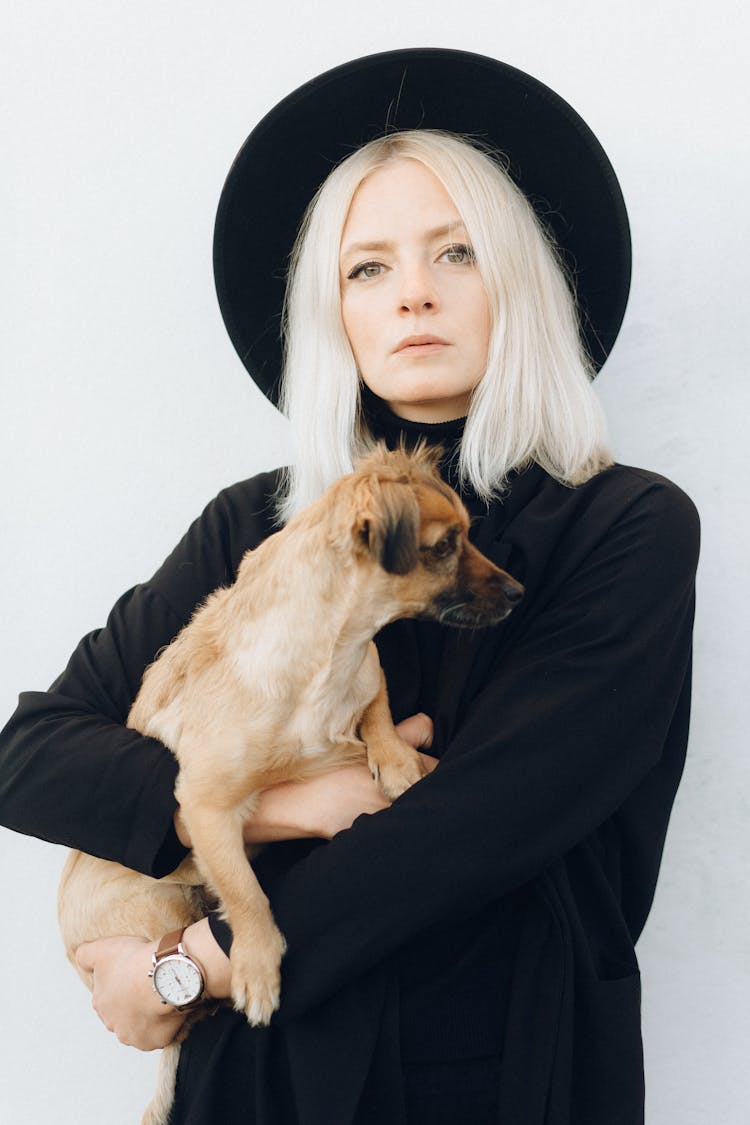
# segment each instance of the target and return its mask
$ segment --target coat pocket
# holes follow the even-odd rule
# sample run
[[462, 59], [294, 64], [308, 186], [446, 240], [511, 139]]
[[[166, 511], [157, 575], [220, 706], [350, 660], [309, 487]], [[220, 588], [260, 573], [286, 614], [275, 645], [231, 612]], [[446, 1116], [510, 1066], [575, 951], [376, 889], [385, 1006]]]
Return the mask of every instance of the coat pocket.
[[576, 990], [572, 1106], [571, 1121], [587, 1125], [642, 1125], [644, 1118], [644, 1083], [641, 1026], [641, 975], [637, 971], [621, 978], [578, 982]]

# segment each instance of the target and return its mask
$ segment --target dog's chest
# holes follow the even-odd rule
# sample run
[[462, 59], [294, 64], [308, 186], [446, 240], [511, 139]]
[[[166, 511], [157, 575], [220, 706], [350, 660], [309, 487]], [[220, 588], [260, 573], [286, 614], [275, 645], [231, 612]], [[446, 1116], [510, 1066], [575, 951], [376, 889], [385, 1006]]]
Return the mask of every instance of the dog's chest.
[[314, 678], [306, 690], [301, 693], [289, 717], [287, 728], [290, 739], [299, 746], [301, 753], [307, 756], [326, 752], [341, 742], [357, 741], [357, 727], [364, 710], [377, 694], [380, 684], [380, 666], [375, 646], [371, 644], [359, 667], [330, 670]]

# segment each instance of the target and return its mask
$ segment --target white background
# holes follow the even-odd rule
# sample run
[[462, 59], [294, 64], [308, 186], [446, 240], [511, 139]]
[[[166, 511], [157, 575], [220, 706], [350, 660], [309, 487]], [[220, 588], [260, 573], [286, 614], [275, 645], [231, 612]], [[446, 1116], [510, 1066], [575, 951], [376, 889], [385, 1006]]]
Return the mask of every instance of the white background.
[[[407, 46], [450, 46], [494, 55], [539, 77], [573, 104], [598, 134], [617, 170], [630, 211], [635, 251], [633, 291], [622, 337], [598, 381], [620, 459], [664, 472], [694, 496], [703, 518], [693, 730], [687, 768], [673, 815], [656, 902], [639, 948], [643, 979], [649, 1125], [736, 1125], [747, 1120], [750, 983], [748, 967], [748, 599], [747, 595], [748, 243], [747, 16], [741, 2], [482, 0], [436, 4], [326, 0], [314, 4], [119, 0], [24, 0], [0, 26], [2, 101], [2, 395], [0, 410], [1, 582], [0, 716], [12, 713], [19, 690], [47, 688], [81, 635], [100, 624], [118, 594], [153, 571], [203, 505], [225, 484], [283, 462], [290, 453], [285, 425], [250, 382], [224, 333], [212, 286], [211, 243], [215, 208], [230, 161], [255, 122], [288, 91], [323, 70], [361, 54]], [[54, 904], [62, 850], [2, 831], [0, 860], [4, 914], [1, 931], [0, 1113], [11, 1124], [130, 1125], [150, 1094], [156, 1059], [122, 1047], [98, 1025], [81, 984], [62, 957]]]

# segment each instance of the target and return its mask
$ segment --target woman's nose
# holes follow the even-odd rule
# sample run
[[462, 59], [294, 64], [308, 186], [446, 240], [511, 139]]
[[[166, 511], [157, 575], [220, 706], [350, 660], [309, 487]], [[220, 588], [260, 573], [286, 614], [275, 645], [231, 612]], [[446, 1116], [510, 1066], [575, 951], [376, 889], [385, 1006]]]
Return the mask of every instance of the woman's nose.
[[400, 307], [402, 311], [416, 312], [435, 309], [438, 304], [438, 297], [434, 281], [428, 269], [421, 265], [416, 264], [404, 270], [401, 285], [399, 299]]

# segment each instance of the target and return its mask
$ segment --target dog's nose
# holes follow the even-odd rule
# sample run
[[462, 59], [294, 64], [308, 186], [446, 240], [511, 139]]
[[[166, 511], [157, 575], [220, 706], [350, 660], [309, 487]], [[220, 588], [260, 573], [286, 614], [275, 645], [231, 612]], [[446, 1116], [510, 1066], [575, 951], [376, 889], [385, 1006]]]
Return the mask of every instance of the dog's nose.
[[517, 604], [522, 598], [525, 592], [523, 586], [508, 575], [502, 584], [503, 594], [508, 602], [513, 605]]

